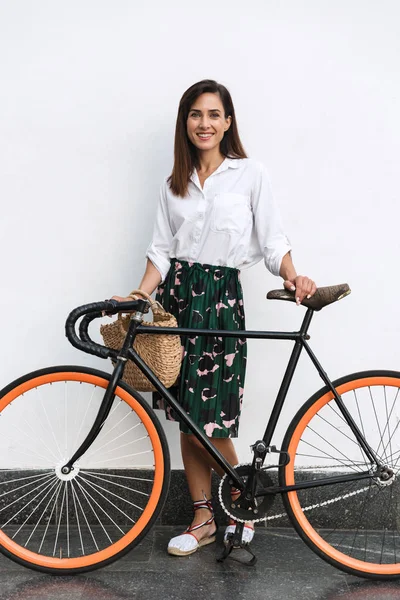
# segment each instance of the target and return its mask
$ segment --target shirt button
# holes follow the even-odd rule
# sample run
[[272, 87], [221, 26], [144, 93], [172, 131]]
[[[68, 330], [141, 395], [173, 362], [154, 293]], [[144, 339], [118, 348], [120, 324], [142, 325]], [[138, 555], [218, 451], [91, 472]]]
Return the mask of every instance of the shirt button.
[[204, 218], [204, 214], [203, 213], [199, 213], [198, 218], [199, 216], [200, 221], [201, 220]]

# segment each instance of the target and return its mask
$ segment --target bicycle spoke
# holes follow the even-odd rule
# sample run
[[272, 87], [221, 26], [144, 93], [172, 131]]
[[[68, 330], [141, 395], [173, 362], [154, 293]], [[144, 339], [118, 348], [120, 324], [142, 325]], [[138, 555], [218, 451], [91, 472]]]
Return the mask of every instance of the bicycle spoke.
[[44, 496], [43, 497], [38, 504], [36, 504], [31, 512], [25, 520], [20, 526], [15, 533], [14, 532], [13, 539], [14, 539], [28, 521], [44, 501], [47, 497], [57, 485], [57, 480], [54, 480], [51, 486]]
[[[354, 389], [354, 397], [356, 404], [361, 427], [364, 439], [366, 438], [365, 433], [364, 426], [359, 407], [356, 391]], [[348, 439], [353, 441], [358, 446], [366, 465], [370, 462], [363, 448], [360, 444], [358, 440], [353, 440], [349, 435]], [[336, 408], [329, 403], [329, 408], [336, 414], [341, 417], [345, 424], [349, 429], [349, 425], [341, 413], [337, 412]], [[348, 432], [353, 435], [355, 435], [351, 432]]]
[[26, 493], [22, 496], [16, 499], [7, 505], [1, 508], [0, 511], [1, 512], [8, 509], [16, 503], [21, 501], [22, 499], [40, 489], [41, 491], [28, 502], [6, 522], [2, 525], [2, 529], [12, 520], [19, 514], [37, 498], [43, 491], [43, 486], [45, 486], [44, 489], [45, 490], [51, 485], [51, 481], [46, 480], [45, 482], [39, 485], [35, 488]]
[[88, 498], [93, 501], [93, 502], [105, 515], [109, 520], [113, 522], [113, 521], [109, 514], [107, 513], [81, 484], [80, 482], [76, 480], [77, 484], [85, 498], [91, 510], [104, 532], [108, 539], [111, 544], [112, 540], [111, 538], [106, 530], [104, 525], [97, 513], [93, 505], [89, 502]]
[[[332, 458], [333, 457], [329, 456], [314, 455], [297, 452], [296, 455], [299, 456], [309, 458], [316, 458], [322, 460], [328, 460], [328, 458]], [[358, 463], [354, 461], [344, 462], [346, 461], [340, 461], [341, 466], [349, 466], [349, 467], [353, 465], [363, 467], [365, 467], [365, 463], [363, 462]], [[337, 465], [324, 465], [323, 469], [334, 469], [332, 468], [338, 469]], [[309, 469], [314, 470], [314, 467], [309, 467]], [[304, 469], [307, 470], [306, 466]]]
[[[346, 466], [350, 466], [350, 468], [355, 472], [359, 472], [363, 470], [360, 468], [354, 468], [354, 465], [357, 465], [357, 463], [353, 463], [352, 461], [350, 465], [341, 459], [335, 457], [315, 446], [309, 442], [303, 439], [302, 438], [301, 443], [305, 444], [326, 455], [326, 457], [332, 459], [342, 465]], [[322, 459], [325, 457], [319, 457]]]
[[[400, 450], [398, 450], [389, 457], [390, 458], [393, 460], [394, 457], [398, 455], [396, 462], [393, 467], [394, 469], [397, 467], [398, 461], [400, 457]], [[394, 430], [388, 443], [385, 447], [384, 451], [386, 452], [389, 443], [396, 432], [400, 424], [400, 420], [399, 420]]]
[[67, 546], [67, 554], [69, 558], [70, 556], [70, 539], [69, 518], [69, 512], [68, 491], [68, 484], [69, 482], [67, 480], [66, 485], [66, 526]]
[[[357, 483], [353, 482], [343, 490], [340, 496], [345, 495], [354, 491], [356, 484]], [[324, 533], [324, 539], [328, 539], [340, 529], [336, 526], [331, 529], [325, 532]], [[346, 538], [347, 532], [344, 532], [341, 537], [339, 541], [332, 542], [335, 547], [340, 547], [342, 541]], [[369, 484], [368, 488], [369, 492], [371, 488], [371, 484]]]
[[[136, 490], [127, 486], [113, 482], [113, 485], [119, 487], [123, 488], [131, 492], [134, 492], [145, 496], [147, 497], [151, 496], [149, 494], [139, 490]], [[81, 473], [84, 472], [85, 474], [102, 481], [107, 483], [111, 483], [106, 478], [94, 475], [85, 471], [81, 471]]]
[[57, 448], [59, 456], [59, 459], [61, 459], [62, 455], [56, 436], [54, 430], [52, 426], [47, 412], [43, 404], [43, 398], [42, 398], [38, 388], [36, 388], [38, 394], [40, 399], [40, 403], [50, 430], [52, 436]]
[[356, 392], [357, 391], [353, 390], [353, 393], [355, 400], [357, 408], [357, 412], [359, 417], [361, 427], [364, 439], [365, 438], [366, 438], [364, 426], [360, 411], [360, 410], [357, 397]]
[[[89, 453], [85, 458], [88, 459], [93, 455], [97, 454], [99, 451], [105, 448], [116, 440], [130, 432], [131, 430], [135, 428], [136, 427], [134, 427], [129, 430], [121, 434], [109, 442], [105, 444], [100, 448], [96, 448], [93, 452]], [[126, 443], [121, 445], [114, 448], [112, 448], [103, 453], [103, 454], [107, 454], [114, 451], [132, 444], [136, 443], [145, 439], [147, 439], [147, 435], [142, 437], [135, 440], [130, 440]]]
[[76, 520], [77, 524], [78, 532], [82, 550], [82, 554], [85, 554], [81, 527], [78, 510], [77, 507], [75, 495], [75, 491], [73, 485], [73, 483], [71, 483], [71, 487], [72, 495], [74, 506]]
[[[47, 456], [47, 457], [41, 454], [36, 450], [31, 450], [31, 446], [29, 452], [25, 452], [25, 455], [29, 455], [31, 457], [33, 456], [40, 460], [41, 459], [51, 464], [54, 460], [52, 458]], [[32, 443], [36, 443], [36, 438], [30, 436], [19, 427], [18, 427], [14, 424], [13, 428], [19, 433], [17, 434], [27, 437]], [[6, 437], [5, 435], [5, 439], [11, 439]]]
[[[29, 479], [34, 479], [40, 477], [42, 477], [36, 474], [34, 475], [26, 476], [22, 477], [18, 477], [14, 479], [8, 479], [4, 481], [0, 482], [0, 486], [4, 485], [8, 485], [11, 483], [15, 483], [21, 481], [25, 481]], [[7, 473], [11, 470], [8, 469], [6, 470], [0, 470], [0, 472], [4, 472]], [[23, 472], [27, 470], [26, 469], [20, 469], [22, 473]], [[13, 470], [14, 473], [17, 470]]]
[[341, 455], [347, 460], [348, 457], [341, 451], [335, 446], [332, 443], [325, 439], [324, 438], [322, 435], [316, 432], [309, 426], [307, 426], [308, 428], [309, 429], [319, 437], [326, 443]]
[[[73, 481], [72, 483], [72, 488], [74, 492], [77, 501], [81, 509], [82, 514], [85, 520], [87, 526], [91, 535], [93, 542], [97, 550], [98, 551], [99, 551], [99, 547], [96, 540], [87, 518], [84, 510], [77, 494], [74, 485]], [[83, 545], [82, 543], [82, 547], [83, 549]]]
[[[80, 426], [77, 434], [75, 438], [73, 448], [74, 446], [74, 448], [78, 446], [78, 440], [80, 439], [80, 435], [83, 427], [87, 422], [87, 416], [90, 408], [92, 404], [93, 398], [97, 389], [97, 386], [93, 386], [90, 397], [89, 401], [87, 404], [85, 412], [83, 417], [80, 422]], [[78, 395], [81, 395], [81, 386], [79, 386], [79, 390], [80, 394]]]
[[[61, 485], [61, 483], [56, 480], [55, 480], [53, 488], [49, 491], [50, 494], [53, 490], [53, 494], [49, 500], [35, 526], [25, 543], [23, 547], [27, 547], [36, 530], [40, 524], [51, 502]], [[12, 537], [14, 538], [16, 534]]]
[[[86, 482], [91, 488], [95, 488], [103, 491], [117, 498], [117, 499], [134, 507], [141, 511], [144, 510], [136, 504], [128, 500], [128, 499], [118, 495], [97, 484], [88, 480], [80, 475], [78, 477]], [[105, 496], [103, 496], [107, 501], [111, 503], [110, 499], [109, 501]]]
[[[126, 419], [131, 416], [131, 413], [127, 412], [118, 422], [114, 424], [115, 425], [103, 433], [103, 437], [106, 437], [116, 428]], [[132, 426], [132, 430], [139, 426], [140, 422], [133, 427]], [[96, 450], [98, 451], [104, 447], [105, 446], [101, 447]], [[111, 416], [114, 411], [112, 411], [109, 417], [111, 417]], [[113, 438], [115, 439], [111, 441], [113, 441], [117, 438]], [[120, 405], [119, 403], [118, 406]], [[112, 442], [107, 442], [110, 443]]]
[[384, 387], [385, 406], [386, 414], [386, 424], [385, 429], [383, 433], [384, 436], [386, 429], [387, 428], [389, 439], [389, 443], [388, 441], [390, 454], [392, 454], [391, 436], [390, 431], [390, 422], [388, 412], [387, 403], [386, 388]]
[[42, 549], [44, 542], [46, 536], [49, 528], [54, 511], [57, 504], [58, 499], [62, 486], [63, 481], [60, 481], [58, 485], [57, 490], [56, 496], [54, 500], [53, 505], [47, 524], [44, 532], [42, 538], [38, 551], [40, 553]]
[[[43, 445], [49, 454], [53, 459], [57, 461], [57, 457], [50, 447], [45, 442], [42, 435], [41, 437], [40, 435], [39, 440]], [[31, 440], [36, 441], [38, 440], [37, 431], [36, 434], [31, 424], [25, 419], [23, 419], [23, 423], [31, 430], [32, 434], [30, 437]], [[28, 435], [24, 433], [26, 432], [21, 432], [25, 435]]]
[[[118, 506], [98, 490], [102, 489], [109, 493], [108, 490], [105, 490], [99, 486], [98, 486], [83, 478], [81, 478], [92, 491], [97, 494], [127, 518], [131, 523], [137, 522], [128, 515]], [[134, 506], [140, 510], [143, 510], [138, 507], [130, 502], [125, 500], [125, 502]], [[123, 531], [115, 522], [110, 518], [114, 525], [119, 528], [122, 533]], [[106, 515], [106, 510], [102, 509]], [[119, 498], [123, 500], [123, 498]], [[114, 495], [116, 494], [111, 494]]]
[[[372, 405], [375, 416], [376, 422], [377, 424], [380, 437], [380, 439], [382, 442], [383, 444], [383, 439], [379, 422], [376, 411], [375, 404], [373, 400], [371, 391], [370, 386], [368, 387]], [[387, 460], [386, 453], [384, 450], [384, 455], [386, 462]]]
[[[115, 457], [107, 459], [101, 459], [92, 463], [93, 465], [98, 464], [104, 464], [108, 462], [126, 459], [127, 458], [131, 458], [142, 455], [146, 454], [150, 454], [154, 452], [151, 450], [147, 450], [141, 452], [128, 454], [117, 457]], [[142, 466], [142, 468], [146, 468], [146, 466]], [[147, 465], [148, 469], [149, 465]]]
[[64, 405], [65, 425], [65, 453], [68, 453], [68, 420], [67, 399], [67, 384], [68, 383], [64, 382]]
[[86, 470], [82, 470], [87, 474], [96, 475], [100, 475], [103, 477], [133, 480], [154, 483], [152, 482], [155, 480], [146, 478], [129, 476], [121, 475], [117, 475], [113, 474], [96, 472], [92, 471], [89, 471], [85, 469]]
[[[326, 419], [319, 414], [317, 414], [317, 418], [318, 417], [322, 420], [328, 424], [338, 433], [339, 433], [355, 445], [362, 451], [362, 449], [358, 441], [357, 441], [353, 439], [352, 438], [337, 427], [336, 427]], [[367, 462], [365, 458], [364, 463], [367, 467]], [[347, 426], [347, 422], [345, 420], [345, 422]]]
[[[63, 510], [65, 498], [66, 490], [66, 482], [64, 482], [62, 499], [57, 528], [53, 552], [53, 556], [55, 556], [57, 545], [60, 529], [61, 521]], [[62, 558], [62, 556], [59, 557]]]
[[[41, 480], [49, 478], [49, 477], [54, 476], [54, 473], [47, 473], [38, 477], [32, 481], [32, 480], [27, 483], [16, 488], [13, 488], [8, 491], [1, 494], [0, 495], [0, 499], [7, 495], [11, 493], [15, 493], [17, 491], [36, 483]], [[7, 482], [3, 482], [3, 484], [5, 483], [9, 484], [10, 483], [8, 480]], [[18, 478], [17, 480], [14, 481], [18, 481]]]

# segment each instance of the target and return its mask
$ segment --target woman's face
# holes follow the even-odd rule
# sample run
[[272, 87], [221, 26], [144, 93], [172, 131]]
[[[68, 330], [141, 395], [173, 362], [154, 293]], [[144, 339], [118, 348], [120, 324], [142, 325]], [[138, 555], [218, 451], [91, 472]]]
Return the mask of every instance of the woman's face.
[[225, 118], [223, 105], [218, 94], [210, 93], [204, 93], [198, 97], [190, 109], [187, 120], [187, 133], [190, 141], [200, 150], [211, 150], [218, 147], [231, 123], [231, 117]]

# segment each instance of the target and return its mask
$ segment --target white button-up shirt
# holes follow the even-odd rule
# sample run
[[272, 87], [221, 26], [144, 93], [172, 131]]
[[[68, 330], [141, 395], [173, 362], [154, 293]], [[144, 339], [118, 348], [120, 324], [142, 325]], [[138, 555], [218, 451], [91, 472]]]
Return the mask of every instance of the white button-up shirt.
[[173, 194], [165, 178], [160, 190], [160, 197], [154, 227], [152, 242], [147, 250], [146, 255], [158, 270], [163, 281], [168, 273], [171, 258], [193, 262], [245, 269], [255, 264], [263, 258], [266, 266], [271, 273], [278, 276], [283, 256], [292, 249], [283, 230], [279, 213], [272, 194], [268, 173], [262, 164], [252, 159], [226, 159], [205, 181], [202, 188], [195, 168], [189, 181], [187, 197], [183, 198]]

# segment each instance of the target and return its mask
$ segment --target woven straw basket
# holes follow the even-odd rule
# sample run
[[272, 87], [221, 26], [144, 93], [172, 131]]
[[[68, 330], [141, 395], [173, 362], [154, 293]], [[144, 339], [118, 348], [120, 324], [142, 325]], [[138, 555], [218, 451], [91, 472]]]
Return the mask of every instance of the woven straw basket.
[[[133, 348], [167, 388], [172, 386], [176, 381], [179, 374], [182, 360], [182, 350], [180, 336], [176, 335], [138, 334], [134, 341]], [[100, 326], [100, 332], [106, 346], [116, 350], [121, 349], [130, 323], [130, 316], [118, 314], [118, 319], [112, 323]], [[154, 320], [150, 322], [142, 322], [147, 326], [177, 327], [177, 321], [173, 315], [165, 311], [163, 307], [146, 293], [140, 290], [135, 290], [128, 296], [140, 295], [150, 301]], [[125, 367], [123, 379], [127, 384], [139, 391], [155, 391], [154, 387], [146, 377], [132, 361], [128, 360]]]

